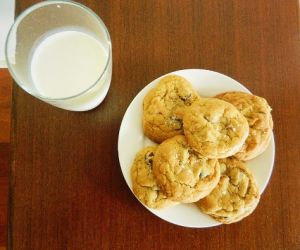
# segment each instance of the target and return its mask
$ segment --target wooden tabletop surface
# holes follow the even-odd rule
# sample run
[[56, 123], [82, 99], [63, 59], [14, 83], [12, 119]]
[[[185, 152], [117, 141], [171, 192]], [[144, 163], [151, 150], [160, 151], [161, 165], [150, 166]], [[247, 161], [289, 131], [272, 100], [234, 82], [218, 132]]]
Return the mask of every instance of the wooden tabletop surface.
[[[15, 249], [158, 249], [300, 249], [300, 180], [300, 149], [300, 108], [300, 59], [299, 0], [281, 0], [249, 0], [147, 1], [136, 0], [126, 1], [109, 1], [81, 0], [102, 17], [110, 32], [113, 46], [113, 75], [111, 88], [104, 102], [96, 110], [80, 113], [63, 111], [35, 99], [14, 85], [13, 92], [12, 149], [9, 196], [9, 249]], [[206, 229], [190, 229], [170, 224], [151, 214], [136, 200], [124, 181], [119, 164], [117, 150], [118, 131], [124, 112], [135, 95], [148, 83], [162, 74], [184, 68], [200, 68], [214, 70], [230, 76], [242, 83], [254, 93], [265, 97], [272, 107], [275, 126], [276, 157], [274, 170], [270, 181], [254, 214], [239, 223]], [[34, 0], [17, 0], [17, 13], [38, 1]]]

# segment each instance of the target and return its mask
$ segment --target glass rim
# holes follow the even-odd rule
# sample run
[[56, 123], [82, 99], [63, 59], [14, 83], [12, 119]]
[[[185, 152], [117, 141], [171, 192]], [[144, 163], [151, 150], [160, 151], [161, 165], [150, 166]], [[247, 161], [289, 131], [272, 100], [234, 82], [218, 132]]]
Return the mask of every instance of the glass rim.
[[[111, 39], [107, 28], [102, 19], [92, 10], [86, 6], [80, 3], [74, 1], [68, 0], [50, 0], [38, 3], [37, 3], [29, 7], [19, 14], [10, 28], [6, 39], [5, 46], [5, 56], [7, 64], [8, 70], [14, 79], [18, 86], [22, 88], [23, 90], [31, 95], [40, 99], [52, 101], [68, 100], [82, 95], [84, 94], [94, 87], [101, 79], [108, 68], [111, 60]], [[53, 4], [66, 4], [75, 6], [79, 8], [93, 16], [97, 20], [101, 27], [103, 27], [105, 33], [108, 41], [109, 50], [108, 51], [108, 55], [105, 66], [100, 75], [95, 82], [94, 82], [88, 87], [82, 91], [74, 95], [65, 97], [54, 98], [39, 94], [40, 93], [35, 93], [29, 88], [24, 85], [17, 76], [14, 69], [13, 69], [11, 61], [8, 55], [8, 42], [10, 39], [12, 32], [19, 23], [29, 14], [35, 10], [48, 5], [52, 5]]]

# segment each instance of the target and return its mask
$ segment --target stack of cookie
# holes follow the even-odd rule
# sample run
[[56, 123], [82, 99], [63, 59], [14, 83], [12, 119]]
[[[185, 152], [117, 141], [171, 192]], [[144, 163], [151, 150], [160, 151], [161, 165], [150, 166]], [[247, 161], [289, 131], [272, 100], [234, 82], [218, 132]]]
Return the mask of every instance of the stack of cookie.
[[196, 203], [200, 210], [223, 223], [231, 223], [239, 221], [253, 212], [259, 202], [260, 196], [255, 179], [244, 162], [257, 156], [265, 150], [271, 138], [273, 125], [270, 107], [264, 98], [241, 92], [229, 92], [220, 94], [213, 98], [201, 98], [187, 80], [177, 75], [168, 75], [160, 80], [157, 86], [146, 95], [143, 105], [143, 128], [145, 135], [158, 144], [158, 146], [147, 147], [138, 152], [131, 169], [133, 192], [142, 203], [151, 208], [160, 209], [180, 203]]

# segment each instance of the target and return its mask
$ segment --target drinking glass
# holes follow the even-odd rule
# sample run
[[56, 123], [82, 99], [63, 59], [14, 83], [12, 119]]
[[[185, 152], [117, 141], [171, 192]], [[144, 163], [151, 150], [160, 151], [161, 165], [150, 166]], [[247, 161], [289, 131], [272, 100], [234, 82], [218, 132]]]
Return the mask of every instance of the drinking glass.
[[[86, 111], [94, 108], [102, 102], [107, 94], [110, 86], [112, 71], [112, 51], [110, 35], [103, 21], [92, 10], [81, 4], [71, 1], [56, 1], [52, 0], [43, 2], [33, 5], [27, 9], [17, 17], [8, 34], [6, 42], [6, 58], [9, 71], [15, 81], [24, 91], [37, 98], [50, 104], [63, 109], [75, 111]], [[62, 82], [59, 89], [55, 91], [62, 94], [58, 97], [41, 92], [33, 80], [32, 65], [32, 58], [39, 45], [48, 37], [61, 31], [80, 31], [97, 40], [102, 46], [107, 56], [102, 60], [103, 68], [98, 67], [95, 73], [96, 79], [92, 82], [86, 82], [80, 92], [69, 95], [64, 95], [64, 87]], [[80, 78], [81, 70], [76, 71], [72, 77], [76, 77]], [[68, 46], [75, 49], [77, 45], [70, 40]], [[67, 70], [64, 77], [68, 77]], [[54, 61], [51, 66], [55, 65]], [[72, 61], [72, 58], [67, 59]], [[42, 74], [42, 72], [37, 73]]]

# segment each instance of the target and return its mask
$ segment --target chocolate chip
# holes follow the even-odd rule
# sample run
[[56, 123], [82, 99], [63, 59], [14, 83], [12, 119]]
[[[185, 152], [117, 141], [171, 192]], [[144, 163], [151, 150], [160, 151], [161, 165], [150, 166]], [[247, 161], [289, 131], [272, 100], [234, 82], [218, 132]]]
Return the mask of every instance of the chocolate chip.
[[179, 96], [180, 99], [187, 105], [191, 105], [192, 101], [191, 100], [191, 94], [190, 94], [183, 96]]
[[173, 126], [175, 130], [181, 130], [183, 127], [183, 123], [182, 119], [179, 118], [175, 116], [173, 116], [170, 118]]
[[153, 152], [148, 152], [145, 156], [145, 161], [148, 166], [152, 167], [153, 160], [154, 154]]
[[209, 122], [210, 121], [209, 117], [205, 116], [204, 115], [204, 119]]
[[188, 148], [188, 153], [191, 155], [197, 155], [196, 151], [190, 148]]
[[202, 171], [199, 175], [200, 178], [205, 178], [211, 174], [204, 173], [206, 172], [202, 173]]

